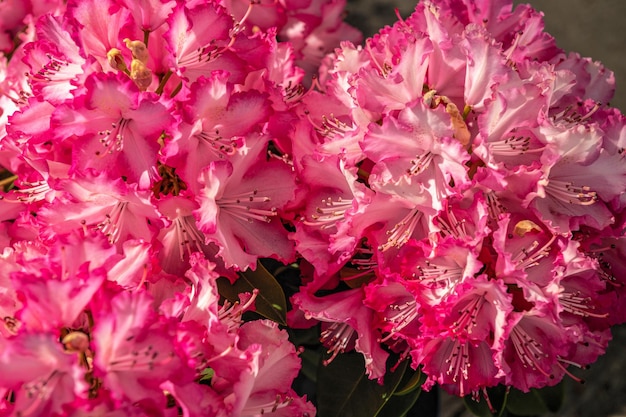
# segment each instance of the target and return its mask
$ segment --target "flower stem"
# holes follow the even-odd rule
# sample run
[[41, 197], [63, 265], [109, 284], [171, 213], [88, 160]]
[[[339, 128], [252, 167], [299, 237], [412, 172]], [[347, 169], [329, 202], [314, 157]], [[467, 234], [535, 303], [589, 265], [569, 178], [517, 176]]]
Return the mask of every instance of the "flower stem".
[[161, 95], [163, 92], [163, 90], [167, 82], [171, 76], [172, 75], [172, 71], [171, 70], [167, 70], [169, 71], [164, 75], [159, 84], [159, 85], [155, 91], [156, 94]]

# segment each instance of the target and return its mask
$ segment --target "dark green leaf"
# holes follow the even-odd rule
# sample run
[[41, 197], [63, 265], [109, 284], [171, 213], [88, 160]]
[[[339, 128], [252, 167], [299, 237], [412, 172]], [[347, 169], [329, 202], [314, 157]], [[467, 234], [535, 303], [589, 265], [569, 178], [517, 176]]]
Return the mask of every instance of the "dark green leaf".
[[289, 334], [289, 340], [296, 346], [316, 346], [320, 345], [319, 339], [320, 337], [320, 330], [318, 326], [314, 326], [306, 329], [298, 329], [288, 328], [287, 330]]
[[257, 267], [255, 271], [249, 270], [239, 273], [240, 277], [232, 285], [228, 279], [222, 277], [217, 280], [218, 288], [220, 295], [232, 302], [237, 302], [239, 293], [251, 292], [255, 289], [260, 290], [255, 301], [256, 312], [262, 316], [278, 323], [282, 325], [286, 325], [286, 300], [285, 295], [281, 287], [272, 274], [269, 273], [261, 263], [257, 262]]
[[212, 377], [213, 377], [215, 372], [212, 368], [205, 368], [201, 373], [201, 377], [198, 382], [199, 383], [205, 385], [210, 385]]
[[507, 410], [514, 414], [521, 416], [530, 416], [541, 415], [550, 412], [556, 412], [561, 408], [564, 392], [562, 383], [552, 387], [547, 387], [540, 389], [531, 389], [529, 393], [524, 393], [516, 389], [511, 390], [507, 404]]
[[393, 417], [404, 416], [413, 406], [418, 399], [422, 391], [421, 388], [417, 388], [402, 395], [392, 395], [392, 396], [376, 416], [379, 417]]
[[321, 366], [322, 356], [324, 352], [323, 346], [318, 349], [305, 349], [300, 355], [302, 366], [300, 371], [305, 377], [314, 382], [316, 382], [318, 373], [318, 367]]
[[407, 369], [403, 377], [403, 379], [398, 386], [398, 389], [394, 392], [394, 396], [400, 396], [408, 394], [414, 391], [419, 389], [426, 380], [426, 375], [422, 374], [421, 369], [414, 371]]
[[569, 380], [563, 380], [562, 382], [554, 386], [550, 387], [546, 387], [538, 390], [536, 389], [531, 390], [536, 393], [546, 406], [546, 407], [550, 412], [555, 413], [559, 411], [563, 404], [564, 397], [565, 393], [564, 384]]
[[[318, 417], [375, 417], [392, 396], [402, 378], [407, 366], [407, 361], [403, 361], [394, 372], [388, 370], [382, 386], [375, 381], [369, 380], [365, 372], [365, 367], [362, 355], [356, 352], [342, 353], [327, 366], [320, 366], [318, 373], [317, 382]], [[397, 357], [390, 357], [388, 361], [388, 368], [397, 361]]]

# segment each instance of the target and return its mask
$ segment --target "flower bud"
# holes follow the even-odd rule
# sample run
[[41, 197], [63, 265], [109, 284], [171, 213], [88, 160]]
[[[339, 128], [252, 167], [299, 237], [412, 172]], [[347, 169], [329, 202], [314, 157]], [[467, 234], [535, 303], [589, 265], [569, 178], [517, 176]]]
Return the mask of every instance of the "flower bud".
[[146, 64], [149, 58], [149, 54], [146, 45], [141, 41], [136, 40], [132, 41], [125, 37], [124, 41], [127, 47], [131, 52], [134, 59], [139, 59], [142, 63]]
[[145, 63], [137, 59], [133, 59], [131, 63], [130, 77], [135, 83], [140, 90], [145, 91], [150, 85], [152, 81], [152, 71], [146, 67]]
[[111, 48], [107, 53], [107, 58], [110, 65], [114, 68], [120, 71], [127, 73], [129, 72], [127, 67], [124, 61], [122, 54], [120, 50], [116, 48]]

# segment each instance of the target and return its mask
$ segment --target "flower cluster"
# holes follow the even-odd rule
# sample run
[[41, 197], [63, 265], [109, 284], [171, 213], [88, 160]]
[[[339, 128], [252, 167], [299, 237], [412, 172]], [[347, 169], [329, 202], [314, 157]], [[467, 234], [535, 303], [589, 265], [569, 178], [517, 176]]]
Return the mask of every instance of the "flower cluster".
[[[616, 261], [625, 251], [626, 168], [623, 115], [605, 104], [614, 92], [612, 74], [597, 63], [557, 50], [553, 39], [541, 31], [541, 15], [526, 5], [512, 9], [506, 2], [422, 1], [410, 17], [384, 29], [360, 47], [346, 42], [320, 68], [323, 91], [304, 96], [294, 151], [308, 195], [315, 196], [303, 206], [304, 220], [296, 224], [295, 240], [298, 251], [315, 268], [310, 281], [293, 300], [307, 318], [332, 323], [331, 350], [348, 346], [334, 342], [354, 332], [355, 348], [364, 355], [371, 379], [384, 376], [387, 351], [380, 348], [381, 340], [391, 349], [410, 357], [414, 368], [421, 366], [428, 377], [425, 388], [436, 383], [461, 396], [501, 383], [525, 391], [559, 382], [570, 366], [587, 366], [603, 352], [610, 337], [609, 326], [625, 320], [623, 263]], [[351, 289], [317, 297], [316, 290], [336, 288], [342, 280]], [[301, 316], [293, 315], [293, 325], [306, 325]]]
[[0, 2], [0, 163], [4, 190], [0, 196], [0, 389], [0, 415], [275, 416], [314, 416], [315, 407], [290, 387], [301, 367], [298, 351], [275, 321], [241, 319], [245, 310], [254, 310], [260, 290], [238, 293], [239, 302], [225, 301], [218, 289], [219, 279], [235, 284], [264, 257], [297, 266], [303, 286], [291, 297], [290, 328], [319, 327], [327, 364], [351, 348], [363, 355], [368, 378], [383, 382], [391, 352], [426, 374], [425, 390], [437, 384], [462, 397], [501, 384], [525, 391], [558, 383], [573, 367], [591, 364], [607, 348], [611, 326], [625, 321], [626, 255], [626, 129], [623, 115], [606, 104], [613, 94], [613, 75], [598, 63], [561, 51], [543, 30], [541, 14], [527, 6], [512, 7], [510, 0], [425, 0], [410, 17], [380, 31], [359, 47], [360, 33], [342, 21], [343, 0], [141, 0], [73, 0], [67, 1]]
[[340, 20], [343, 2], [205, 2], [88, 0], [64, 2], [2, 2], [2, 30], [0, 154], [4, 186], [10, 189], [0, 198], [2, 252], [0, 278], [0, 415], [115, 415], [314, 416], [315, 408], [290, 388], [301, 366], [296, 350], [275, 322], [258, 320], [243, 324], [242, 312], [253, 308], [258, 291], [239, 294], [239, 302], [220, 302], [216, 281], [221, 276], [236, 281], [239, 272], [255, 267], [258, 257], [273, 257], [284, 262], [295, 261], [295, 248], [288, 238], [286, 206], [296, 195], [296, 175], [278, 148], [289, 138], [285, 134], [292, 119], [290, 107], [326, 52], [338, 45], [337, 37], [360, 41], [360, 33]]

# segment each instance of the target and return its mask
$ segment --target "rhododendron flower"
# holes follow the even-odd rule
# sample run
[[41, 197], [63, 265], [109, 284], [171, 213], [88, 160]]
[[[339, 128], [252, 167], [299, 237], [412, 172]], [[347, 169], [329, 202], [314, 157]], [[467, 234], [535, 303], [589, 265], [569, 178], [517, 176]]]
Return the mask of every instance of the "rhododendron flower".
[[72, 108], [59, 107], [53, 121], [55, 134], [60, 138], [75, 135], [77, 138], [73, 145], [77, 172], [84, 172], [89, 169], [95, 170], [98, 174], [106, 174], [109, 166], [113, 164], [119, 164], [117, 172], [132, 182], [138, 183], [141, 188], [147, 188], [150, 183], [152, 170], [157, 160], [158, 145], [157, 139], [172, 122], [172, 118], [161, 103], [156, 102], [156, 97], [140, 93], [134, 84], [125, 75], [93, 75], [84, 82], [87, 92], [85, 97], [77, 98]]
[[[437, 382], [456, 395], [478, 394], [483, 388], [503, 383], [525, 391], [558, 382], [565, 373], [569, 357], [583, 359], [584, 340], [603, 340], [600, 329], [591, 336], [585, 323], [567, 322], [554, 311], [574, 311], [597, 325], [613, 313], [593, 312], [592, 304], [574, 303], [570, 288], [588, 279], [589, 300], [619, 290], [607, 281], [596, 287], [599, 267], [593, 260], [594, 254], [573, 244], [578, 233], [617, 233], [623, 239], [623, 220], [618, 221], [610, 207], [624, 195], [624, 162], [612, 145], [602, 145], [617, 134], [607, 132], [593, 117], [607, 108], [596, 102], [575, 106], [572, 96], [584, 104], [610, 91], [611, 75], [605, 70], [595, 70], [587, 62], [560, 64], [570, 59], [557, 49], [552, 38], [541, 31], [541, 16], [525, 5], [512, 10], [510, 2], [423, 1], [410, 17], [382, 30], [361, 48], [346, 43], [323, 62], [321, 85], [331, 97], [328, 113], [308, 108], [312, 98], [304, 97], [305, 113], [312, 124], [310, 152], [325, 155], [337, 143], [347, 166], [358, 169], [358, 180], [375, 193], [347, 210], [338, 210], [337, 233], [351, 237], [350, 256], [359, 243], [371, 248], [370, 275], [359, 275], [368, 297], [365, 302], [380, 314], [382, 322], [376, 326], [387, 334], [383, 339], [390, 347], [411, 352], [412, 367], [421, 367], [428, 376], [427, 388]], [[575, 262], [591, 268], [566, 279], [563, 270]], [[294, 297], [296, 306], [308, 314], [312, 308], [299, 294]], [[297, 235], [300, 242], [313, 230], [300, 228]], [[389, 307], [373, 301], [377, 293], [388, 300]], [[599, 90], [582, 87], [592, 78]], [[577, 254], [566, 259], [558, 254], [564, 250]], [[334, 297], [348, 291], [336, 287]], [[546, 360], [534, 361], [535, 355], [545, 355]], [[327, 257], [336, 249], [330, 244]]]
[[198, 222], [199, 229], [205, 233], [207, 240], [216, 243], [220, 248], [219, 256], [223, 259], [227, 267], [236, 267], [243, 269], [254, 266], [258, 257], [273, 257], [286, 261], [291, 259], [293, 250], [287, 240], [286, 231], [278, 217], [278, 213], [294, 196], [293, 176], [290, 167], [276, 158], [265, 163], [264, 141], [259, 140], [247, 155], [234, 158], [229, 161], [216, 161], [207, 166], [200, 176], [199, 181], [204, 188], [199, 192], [200, 208], [194, 212]]

